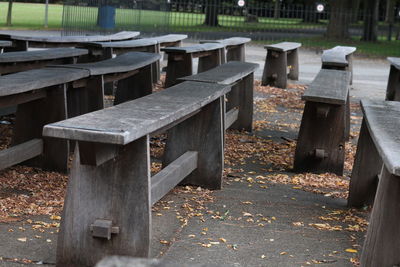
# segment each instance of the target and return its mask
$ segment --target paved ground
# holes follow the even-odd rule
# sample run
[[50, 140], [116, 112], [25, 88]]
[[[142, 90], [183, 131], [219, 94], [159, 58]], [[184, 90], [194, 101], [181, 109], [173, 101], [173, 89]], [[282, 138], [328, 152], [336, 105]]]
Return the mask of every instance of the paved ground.
[[[193, 188], [181, 188], [173, 191], [154, 207], [153, 220], [152, 257], [163, 257], [166, 261], [184, 263], [205, 263], [230, 266], [311, 266], [319, 264], [326, 266], [353, 266], [350, 260], [359, 254], [344, 251], [350, 248], [359, 251], [365, 233], [331, 229], [319, 230], [314, 225], [327, 222], [323, 219], [335, 215], [344, 217], [350, 211], [346, 209], [346, 200], [302, 191], [291, 185], [274, 184], [262, 179], [266, 174], [266, 167], [249, 159], [238, 174], [232, 173], [224, 180], [224, 190], [214, 192]], [[46, 224], [59, 222], [44, 216], [25, 217], [22, 221], [0, 224], [0, 266], [22, 266], [26, 264], [54, 264], [57, 238], [57, 227]], [[354, 65], [354, 84], [351, 93], [356, 99], [364, 97], [383, 99], [389, 67], [385, 60], [360, 58], [355, 58]], [[320, 69], [320, 53], [303, 49], [300, 53], [300, 84], [308, 84]], [[265, 50], [259, 46], [249, 46], [247, 50], [247, 61], [259, 63], [261, 67], [257, 72], [256, 78], [260, 79], [265, 58]], [[262, 130], [255, 133], [257, 137], [282, 141], [281, 137], [296, 138], [296, 128], [282, 131], [270, 131]], [[340, 226], [344, 229], [350, 224], [344, 219], [329, 222], [331, 226]], [[284, 121], [286, 114], [284, 109], [276, 120]], [[34, 225], [44, 226], [35, 229]]]

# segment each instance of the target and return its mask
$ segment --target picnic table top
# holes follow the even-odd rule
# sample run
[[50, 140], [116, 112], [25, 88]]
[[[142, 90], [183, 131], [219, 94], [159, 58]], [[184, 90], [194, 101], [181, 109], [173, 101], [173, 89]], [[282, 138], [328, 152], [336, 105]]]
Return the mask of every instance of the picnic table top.
[[191, 82], [184, 82], [159, 92], [152, 94], [108, 108], [79, 116], [66, 120], [50, 124], [45, 126], [43, 132], [43, 136], [48, 136], [76, 140], [124, 145], [149, 134], [174, 122], [194, 112], [209, 103], [217, 99], [230, 91], [230, 86], [209, 83]]
[[389, 172], [397, 176], [400, 176], [400, 137], [399, 133], [400, 125], [400, 102], [394, 101], [366, 100], [362, 100], [361, 105], [370, 134], [381, 157], [385, 165]]
[[192, 46], [182, 47], [169, 47], [161, 48], [161, 50], [166, 52], [181, 53], [189, 53], [204, 52], [213, 50], [220, 49], [224, 48], [224, 45], [217, 43], [206, 43], [202, 44], [197, 44]]
[[34, 61], [47, 60], [64, 58], [75, 57], [84, 55], [88, 54], [88, 49], [68, 48], [50, 48], [43, 50], [27, 51], [9, 52], [0, 54], [0, 63], [4, 63], [25, 62]]
[[347, 102], [347, 100], [350, 84], [350, 72], [346, 71], [323, 69], [322, 68], [315, 78], [309, 86], [302, 97], [303, 100], [330, 104], [343, 105]]
[[356, 51], [356, 47], [344, 46], [337, 46], [331, 49], [325, 50], [324, 49], [321, 59], [324, 64], [336, 65], [340, 66], [344, 65], [348, 65], [348, 61], [346, 58], [346, 56], [355, 52]]
[[390, 63], [391, 65], [400, 70], [400, 58], [398, 57], [388, 57], [387, 59]]
[[51, 66], [53, 67], [68, 68], [79, 69], [83, 69], [89, 71], [90, 75], [101, 75], [113, 73], [117, 73], [126, 72], [138, 69], [154, 63], [162, 57], [158, 54], [141, 52], [127, 52], [129, 53], [124, 53], [113, 58], [101, 61], [89, 63], [72, 64]]
[[300, 47], [301, 47], [301, 43], [293, 42], [281, 42], [281, 43], [266, 45], [263, 47], [266, 48], [268, 50], [272, 50], [277, 51], [284, 52], [296, 49]]

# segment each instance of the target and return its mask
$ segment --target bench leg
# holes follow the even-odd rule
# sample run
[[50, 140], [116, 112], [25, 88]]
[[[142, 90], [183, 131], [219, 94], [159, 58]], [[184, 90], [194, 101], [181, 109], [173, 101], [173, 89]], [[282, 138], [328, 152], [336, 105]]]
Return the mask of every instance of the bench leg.
[[[58, 85], [60, 86], [49, 87], [47, 90], [47, 94], [46, 98], [18, 105], [16, 116], [16, 123], [14, 128], [12, 144], [15, 145], [28, 141], [34, 138], [42, 138], [42, 134], [43, 126], [47, 124], [67, 119], [66, 89], [66, 85]], [[69, 148], [68, 141], [49, 137], [44, 137], [44, 151], [43, 155], [23, 163], [28, 165], [56, 171], [67, 172], [67, 168]]]
[[172, 53], [168, 55], [168, 59], [166, 75], [166, 85], [165, 83], [166, 88], [174, 85], [178, 83], [177, 79], [182, 77], [189, 76], [193, 74], [193, 62], [192, 54], [187, 54], [179, 55], [181, 54], [176, 55]]
[[388, 81], [386, 95], [386, 100], [389, 101], [400, 101], [400, 70], [399, 70], [393, 66], [391, 66]]
[[[135, 141], [123, 147], [116, 147], [110, 152], [110, 145], [95, 144], [88, 147], [81, 143], [75, 149], [76, 153], [73, 161], [73, 165], [69, 179], [59, 235], [57, 245], [57, 266], [93, 266], [106, 255], [124, 255], [136, 257], [148, 257], [149, 251], [151, 224], [150, 187], [150, 164], [148, 140], [148, 135]], [[91, 231], [90, 227], [97, 220], [106, 220], [112, 222], [112, 227], [118, 227], [119, 233], [111, 235], [111, 239]], [[95, 156], [107, 156], [108, 153], [118, 153], [116, 157], [97, 166], [82, 164], [82, 159], [86, 157], [91, 158]], [[103, 229], [102, 234], [109, 233], [109, 228]]]
[[221, 54], [225, 52], [223, 51], [226, 49], [216, 49], [218, 50], [213, 50], [211, 55], [199, 58], [198, 67], [198, 73], [200, 73], [209, 70], [218, 66], [221, 65]]
[[299, 133], [295, 155], [294, 166], [294, 170], [298, 172], [332, 172], [338, 175], [343, 175], [345, 144], [344, 136], [345, 130], [345, 122], [344, 124], [345, 109], [345, 105], [332, 105], [307, 101], [305, 106]]
[[152, 93], [152, 86], [153, 84], [152, 73], [154, 69], [152, 65], [149, 65], [139, 70], [139, 73], [124, 79], [118, 81], [118, 84], [115, 96], [114, 105], [117, 105], [124, 102], [145, 96]]
[[3, 52], [15, 52], [24, 51], [28, 51], [28, 41], [13, 40], [13, 46], [11, 47], [5, 47], [3, 50]]
[[226, 57], [228, 62], [231, 61], [240, 61], [245, 62], [245, 44], [233, 47], [227, 49], [227, 53]]
[[268, 51], [267, 53], [265, 66], [264, 68], [262, 80], [262, 85], [264, 86], [268, 85], [273, 86], [280, 88], [287, 88], [287, 53], [285, 52]]
[[[157, 83], [160, 79], [161, 73], [161, 65], [160, 60], [157, 60], [152, 66], [153, 70], [152, 71], [152, 75], [153, 83]], [[155, 49], [154, 53], [159, 54], [161, 54], [160, 47], [160, 46], [161, 45], [157, 44], [154, 49]]]
[[344, 124], [345, 122], [345, 140], [348, 141], [350, 140], [350, 132], [351, 128], [350, 113], [351, 113], [350, 106], [350, 97], [349, 92], [347, 96], [346, 106], [346, 110], [344, 120], [345, 118]]
[[292, 80], [296, 80], [296, 82], [299, 78], [299, 64], [298, 53], [298, 49], [294, 49], [296, 50], [293, 50], [287, 54], [287, 63], [289, 68], [288, 78]]
[[[230, 110], [232, 108], [238, 107], [238, 117], [236, 121], [232, 124], [231, 129], [244, 130], [250, 132], [252, 131], [253, 109], [253, 90], [254, 74], [250, 74], [232, 88], [231, 92], [228, 95], [227, 110]], [[232, 98], [229, 97], [232, 96]]]
[[378, 182], [378, 175], [382, 168], [382, 160], [369, 133], [365, 120], [363, 120], [358, 141], [356, 154], [349, 187], [348, 206], [351, 207], [361, 207], [365, 205], [369, 205], [373, 203]]
[[400, 242], [400, 228], [398, 220], [398, 215], [400, 212], [400, 177], [392, 174], [383, 166], [380, 179], [370, 219], [366, 237], [361, 256], [361, 266], [369, 267], [380, 266], [387, 267], [398, 266], [400, 262], [400, 256], [399, 252]]
[[179, 124], [167, 132], [168, 137], [163, 160], [163, 166], [166, 166], [188, 151], [198, 151], [198, 165], [196, 170], [192, 172], [189, 176], [182, 181], [182, 184], [187, 184], [199, 186], [210, 189], [221, 189], [222, 182], [223, 162], [223, 137], [224, 133], [223, 124], [223, 104], [224, 98], [222, 97], [202, 108], [200, 112]]
[[351, 54], [347, 56], [348, 65], [347, 69], [350, 73], [350, 85], [354, 84], [353, 83], [353, 54]]

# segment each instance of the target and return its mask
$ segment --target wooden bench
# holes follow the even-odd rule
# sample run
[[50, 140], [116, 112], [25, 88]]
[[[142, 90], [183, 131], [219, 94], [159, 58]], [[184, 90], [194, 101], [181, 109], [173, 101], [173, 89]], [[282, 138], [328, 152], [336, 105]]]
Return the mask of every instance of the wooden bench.
[[391, 65], [390, 70], [387, 87], [386, 96], [386, 100], [391, 101], [400, 101], [400, 58], [390, 57], [387, 58]]
[[283, 42], [277, 44], [267, 45], [263, 48], [267, 49], [267, 53], [265, 65], [262, 78], [262, 85], [268, 85], [283, 88], [287, 88], [287, 79], [298, 80], [299, 74], [298, 51], [299, 47], [301, 47], [301, 43], [289, 42]]
[[400, 103], [393, 101], [380, 101], [362, 100], [361, 105], [364, 116], [357, 148], [357, 152], [350, 184], [348, 205], [359, 207], [374, 202], [363, 250], [361, 256], [361, 266], [397, 266], [400, 261], [400, 255], [397, 250], [400, 246], [400, 228], [398, 222], [398, 215], [400, 212], [400, 136], [399, 132], [400, 126]]
[[157, 41], [160, 47], [179, 47], [182, 45], [182, 41], [185, 39], [187, 39], [187, 35], [185, 34], [169, 34], [165, 35], [151, 37], [145, 38], [145, 39]]
[[332, 172], [341, 175], [343, 174], [345, 147], [345, 141], [349, 133], [350, 114], [349, 109], [349, 85], [350, 73], [346, 71], [330, 70], [322, 69], [301, 98], [306, 101], [300, 128], [298, 138], [294, 162], [294, 170], [300, 172], [310, 171], [311, 172]]
[[221, 59], [221, 54], [223, 51], [224, 47], [222, 44], [212, 43], [208, 43], [204, 44], [200, 44], [186, 47], [167, 47], [160, 49], [168, 55], [168, 59], [166, 75], [166, 87], [172, 86], [178, 82], [177, 79], [185, 76], [189, 76], [193, 74], [193, 58], [199, 58], [198, 73], [208, 70], [222, 64]]
[[223, 63], [231, 61], [245, 61], [245, 49], [246, 43], [250, 42], [251, 40], [250, 38], [236, 37], [231, 37], [233, 38], [229, 38], [220, 40], [203, 40], [199, 42], [202, 43], [219, 43], [224, 45], [225, 47], [226, 53], [224, 53], [223, 52], [221, 61]]
[[10, 41], [6, 41], [0, 40], [0, 53], [2, 52], [3, 48], [7, 47], [11, 47], [12, 46], [12, 42]]
[[231, 90], [227, 95], [228, 102], [226, 104], [225, 129], [231, 128], [241, 130], [252, 131], [253, 111], [253, 105], [254, 71], [258, 68], [258, 64], [234, 61], [232, 61], [207, 71], [191, 76], [180, 78], [179, 80], [203, 82], [231, 85]]
[[125, 31], [109, 35], [80, 36], [24, 36], [4, 34], [0, 34], [0, 39], [13, 41], [13, 46], [5, 49], [6, 52], [21, 51], [27, 51], [29, 47], [45, 48], [64, 47], [76, 47], [79, 43], [88, 42], [116, 41], [129, 40], [135, 38], [141, 33], [139, 32]]
[[67, 171], [68, 154], [69, 148], [67, 142], [48, 138], [42, 138], [42, 130], [44, 125], [52, 122], [67, 119], [67, 101], [66, 97], [68, 84], [72, 82], [89, 76], [89, 72], [82, 69], [50, 68], [38, 69], [1, 76], [0, 77], [0, 108], [12, 107], [17, 105], [16, 118], [16, 122], [13, 128], [12, 147], [0, 151], [0, 170], [25, 161], [31, 159], [27, 164], [52, 170]]
[[[148, 257], [151, 234], [151, 206], [172, 189], [177, 183], [189, 184], [211, 189], [221, 189], [223, 166], [223, 108], [224, 96], [230, 89], [230, 85], [194, 82], [183, 82], [166, 90], [115, 106], [56, 123], [46, 125], [43, 130], [44, 136], [78, 141], [68, 183], [66, 197], [57, 247], [57, 266], [92, 266], [106, 255], [124, 255], [138, 257]], [[163, 169], [157, 174], [150, 178], [149, 136], [155, 132], [166, 131], [168, 137], [164, 154]]]
[[321, 57], [322, 61], [322, 68], [324, 69], [328, 69], [345, 70], [350, 72], [351, 74], [350, 84], [352, 84], [353, 80], [353, 54], [356, 50], [356, 47], [342, 46], [337, 46], [333, 48], [328, 50], [324, 50]]
[[0, 54], [0, 75], [18, 72], [33, 69], [41, 68], [47, 65], [52, 64], [71, 64], [76, 63], [78, 58], [84, 56], [88, 54], [88, 50], [84, 49], [68, 48], [55, 48], [51, 49], [32, 51], [10, 52]]

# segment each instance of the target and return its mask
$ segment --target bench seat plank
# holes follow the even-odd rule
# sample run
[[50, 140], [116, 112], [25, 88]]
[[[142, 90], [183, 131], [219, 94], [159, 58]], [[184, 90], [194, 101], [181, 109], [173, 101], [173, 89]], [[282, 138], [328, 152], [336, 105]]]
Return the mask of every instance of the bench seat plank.
[[0, 54], [0, 63], [4, 63], [25, 62], [32, 61], [49, 60], [65, 58], [76, 57], [88, 54], [88, 49], [68, 48], [52, 48], [50, 49], [33, 51], [29, 51], [9, 52]]
[[204, 44], [199, 44], [191, 46], [185, 47], [169, 47], [161, 48], [162, 51], [174, 53], [189, 53], [204, 52], [213, 50], [220, 49], [224, 48], [224, 45], [217, 43], [206, 43]]
[[95, 42], [85, 43], [82, 45], [94, 46], [92, 47], [109, 48], [133, 48], [154, 45], [158, 44], [156, 40], [152, 40], [145, 38], [147, 39], [139, 39], [122, 41], [108, 42]]
[[284, 52], [296, 49], [300, 47], [301, 47], [301, 43], [293, 42], [280, 42], [282, 43], [273, 44], [264, 46], [264, 48], [268, 49], [269, 50], [279, 51]]
[[6, 41], [0, 40], [0, 47], [8, 47], [12, 46], [12, 42], [10, 41]]
[[120, 55], [114, 58], [97, 62], [89, 63], [76, 64], [66, 65], [58, 65], [53, 67], [67, 68], [82, 69], [90, 71], [90, 75], [102, 75], [112, 73], [117, 73], [126, 72], [141, 68], [149, 65], [155, 62], [162, 57], [158, 54], [149, 53], [141, 52], [128, 52]]
[[[160, 92], [153, 94], [109, 108], [86, 114], [57, 123], [50, 124], [44, 127], [43, 134], [47, 136], [77, 140], [124, 145], [153, 132], [172, 123], [177, 120], [190, 114], [209, 103], [224, 95], [230, 91], [230, 86], [195, 82], [184, 82]], [[191, 88], [189, 95], [188, 88]]]
[[195, 75], [183, 77], [178, 80], [205, 82], [223, 84], [231, 84], [245, 77], [256, 70], [259, 66], [258, 64], [243, 62], [231, 61], [227, 63], [216, 67], [212, 69]]
[[226, 46], [235, 46], [245, 44], [251, 41], [251, 39], [250, 38], [240, 37], [230, 37], [232, 38], [228, 38], [219, 40], [203, 40], [199, 42], [202, 43], [218, 43], [222, 44]]
[[321, 58], [324, 65], [325, 64], [326, 64], [338, 66], [347, 66], [349, 63], [346, 57], [356, 51], [356, 47], [342, 46], [337, 46], [331, 49], [325, 50], [324, 50]]
[[390, 173], [399, 176], [400, 174], [400, 136], [399, 132], [400, 126], [400, 103], [395, 101], [382, 101], [362, 100], [361, 105], [364, 115], [365, 120], [366, 120], [370, 135], [387, 169]]
[[388, 57], [387, 59], [390, 63], [393, 66], [397, 69], [400, 70], [400, 58], [396, 57]]
[[347, 100], [349, 89], [350, 73], [346, 71], [330, 70], [325, 69], [321, 69], [316, 77], [305, 92], [302, 98], [303, 100], [331, 104], [344, 105]]
[[166, 44], [179, 42], [185, 39], [187, 39], [188, 36], [185, 34], [166, 34], [168, 35], [163, 35], [159, 36], [151, 37], [143, 39], [144, 40], [151, 40], [156, 41], [162, 46], [164, 46]]
[[3, 76], [0, 76], [0, 97], [11, 95], [24, 93], [30, 91], [55, 85], [63, 84], [83, 78], [89, 76], [89, 72], [85, 70], [79, 69], [53, 68], [49, 67], [44, 69], [37, 69], [21, 72], [16, 73]]

